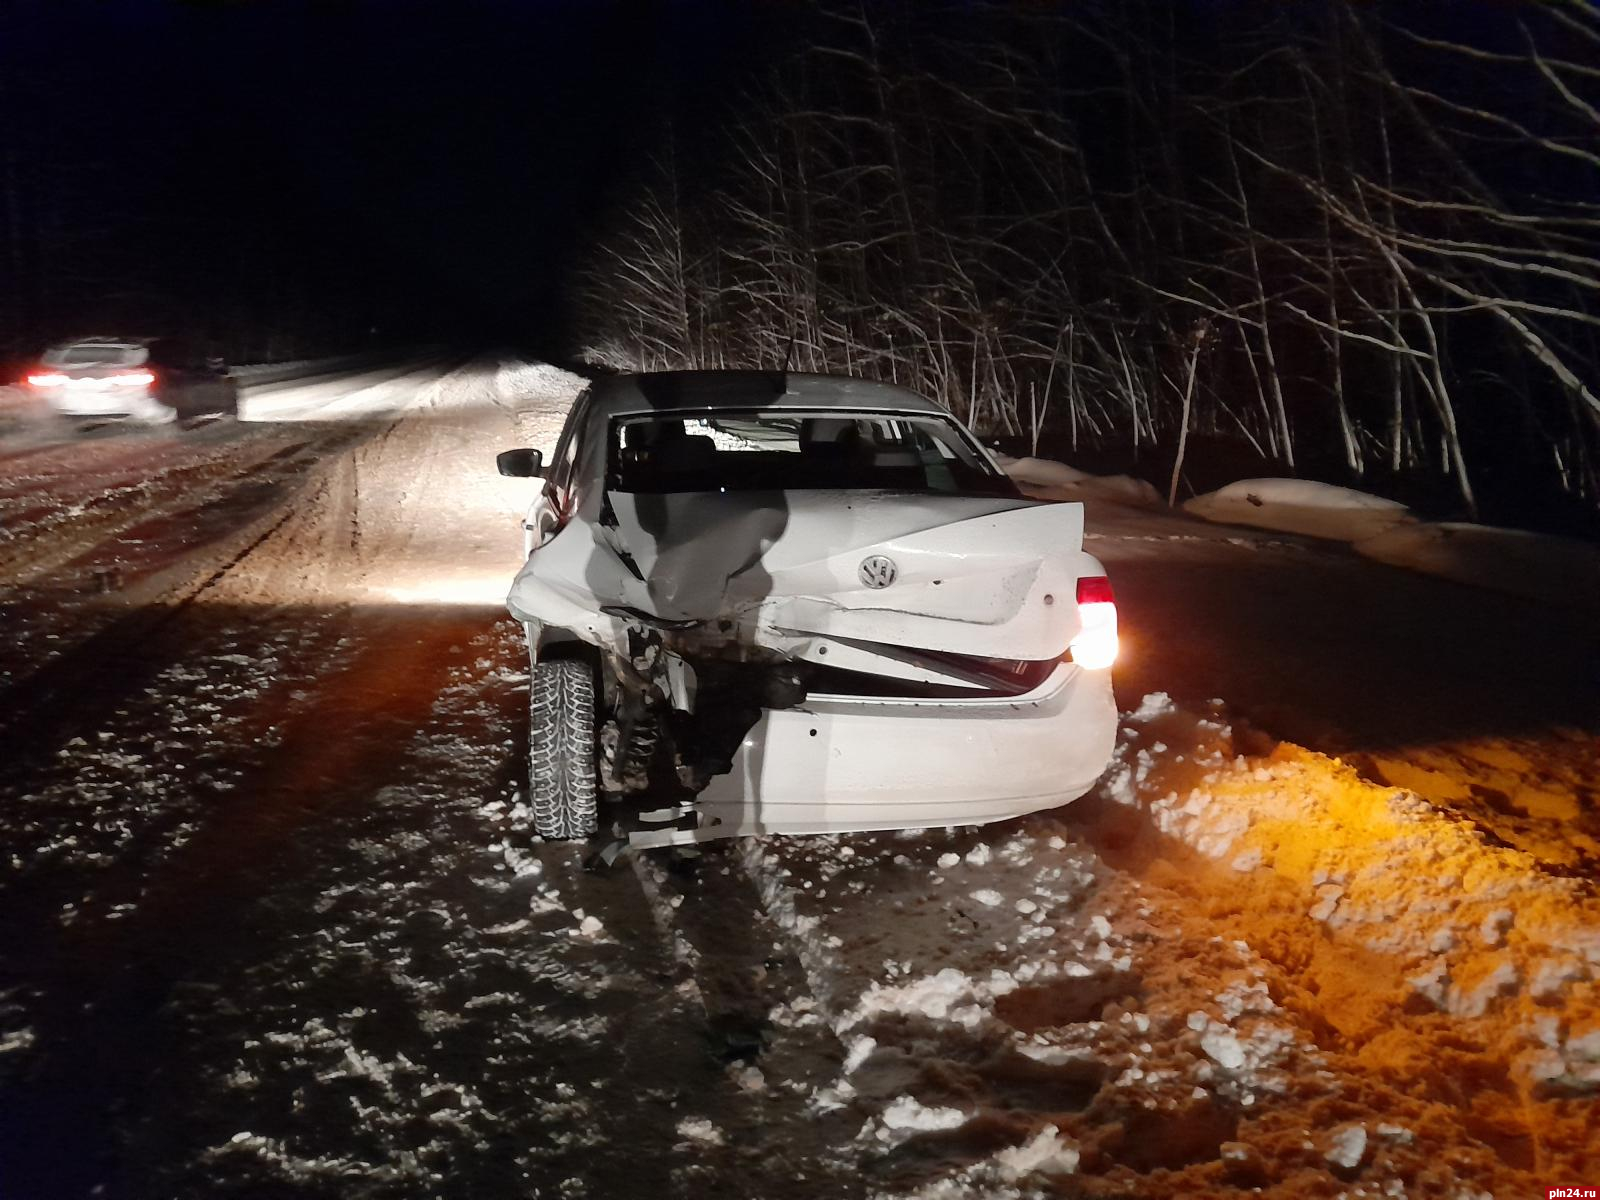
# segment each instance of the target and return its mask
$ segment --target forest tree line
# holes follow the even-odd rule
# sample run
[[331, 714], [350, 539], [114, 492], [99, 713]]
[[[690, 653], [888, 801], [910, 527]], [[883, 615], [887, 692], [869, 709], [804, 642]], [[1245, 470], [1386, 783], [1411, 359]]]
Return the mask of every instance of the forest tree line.
[[610, 369], [780, 366], [882, 377], [935, 397], [982, 432], [1089, 461], [1112, 446], [1178, 481], [1194, 439], [1233, 446], [1264, 473], [1317, 475], [1385, 491], [1428, 479], [1460, 513], [1493, 516], [1519, 494], [1574, 500], [1592, 514], [1600, 480], [1600, 9], [1559, 0], [1518, 5], [1176, 4], [1155, 0], [1043, 5], [980, 0], [954, 5], [820, 1], [806, 9], [795, 52], [747, 97], [709, 152], [692, 131], [669, 127], [650, 187], [610, 216], [585, 278], [583, 354]]

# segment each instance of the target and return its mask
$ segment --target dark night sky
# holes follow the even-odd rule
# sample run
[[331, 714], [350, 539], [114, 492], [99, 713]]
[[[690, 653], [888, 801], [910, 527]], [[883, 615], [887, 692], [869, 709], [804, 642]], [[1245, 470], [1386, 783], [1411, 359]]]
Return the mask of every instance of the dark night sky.
[[23, 103], [8, 114], [52, 161], [86, 162], [119, 180], [115, 198], [96, 195], [129, 258], [118, 281], [168, 294], [217, 298], [270, 287], [275, 270], [300, 271], [351, 309], [368, 306], [372, 319], [423, 337], [557, 341], [566, 277], [603, 207], [620, 201], [666, 143], [666, 112], [690, 130], [716, 121], [777, 51], [747, 6], [523, 0], [182, 3], [176, 0], [47, 0], [14, 5], [1, 30]]
[[[394, 337], [509, 342], [547, 353], [565, 349], [571, 276], [604, 212], [627, 201], [652, 159], [674, 149], [688, 187], [715, 167], [713, 131], [769, 69], [806, 39], [804, 5], [785, 0], [0, 0], [0, 148], [37, 172], [40, 211], [27, 227], [55, 256], [9, 286], [40, 313], [34, 334], [64, 335], [151, 311], [157, 323], [239, 306], [250, 310], [235, 325], [318, 298], [332, 338], [377, 324]], [[1202, 54], [1223, 13], [1254, 8], [1248, 0], [1197, 0], [1174, 11], [1195, 27], [1183, 43]], [[1406, 12], [1451, 26], [1482, 25], [1486, 8], [1473, 3], [1405, 5]], [[945, 12], [959, 25], [962, 5]]]

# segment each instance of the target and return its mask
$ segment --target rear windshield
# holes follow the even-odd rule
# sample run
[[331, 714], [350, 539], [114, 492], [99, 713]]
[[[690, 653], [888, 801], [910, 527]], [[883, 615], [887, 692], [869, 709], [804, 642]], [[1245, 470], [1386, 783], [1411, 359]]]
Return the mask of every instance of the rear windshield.
[[53, 347], [44, 354], [43, 361], [49, 365], [64, 366], [104, 365], [111, 366], [130, 366], [144, 363], [148, 353], [142, 345], [107, 343], [74, 343], [69, 345]]
[[629, 493], [826, 489], [885, 490], [938, 494], [1017, 495], [1015, 487], [953, 421], [935, 416], [844, 414], [837, 412], [738, 412], [651, 414], [616, 418], [611, 422], [607, 487]]

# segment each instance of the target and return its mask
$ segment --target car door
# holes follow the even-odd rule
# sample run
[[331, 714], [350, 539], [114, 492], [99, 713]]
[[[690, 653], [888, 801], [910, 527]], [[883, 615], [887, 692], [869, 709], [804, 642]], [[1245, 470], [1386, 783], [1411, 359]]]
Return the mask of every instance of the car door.
[[540, 489], [526, 513], [523, 522], [525, 558], [562, 528], [572, 511], [574, 471], [581, 440], [581, 432], [589, 410], [589, 393], [586, 389], [574, 403], [551, 457], [550, 465], [542, 479]]

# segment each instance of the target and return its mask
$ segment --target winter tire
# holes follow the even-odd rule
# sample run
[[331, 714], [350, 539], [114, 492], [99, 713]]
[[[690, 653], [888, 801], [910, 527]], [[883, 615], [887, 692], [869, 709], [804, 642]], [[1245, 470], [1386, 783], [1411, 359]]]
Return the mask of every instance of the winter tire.
[[545, 839], [583, 838], [593, 833], [597, 826], [595, 711], [595, 682], [592, 668], [583, 661], [560, 659], [537, 662], [531, 674], [530, 797], [536, 832]]

